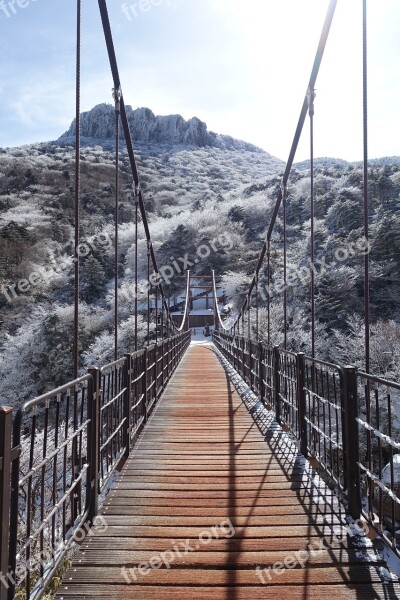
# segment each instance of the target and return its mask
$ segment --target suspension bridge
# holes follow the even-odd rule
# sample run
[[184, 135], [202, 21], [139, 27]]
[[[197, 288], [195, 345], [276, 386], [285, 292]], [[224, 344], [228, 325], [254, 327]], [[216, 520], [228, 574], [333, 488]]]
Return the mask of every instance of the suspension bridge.
[[[267, 343], [260, 342], [259, 281], [263, 268], [271, 280], [271, 248], [277, 216], [282, 212], [284, 235], [283, 270], [286, 279], [286, 190], [296, 150], [308, 114], [310, 122], [311, 186], [311, 258], [314, 262], [313, 120], [314, 88], [337, 2], [330, 2], [295, 134], [255, 273], [238, 316], [229, 323], [219, 313], [216, 275], [210, 273], [214, 303], [213, 341], [192, 342], [189, 321], [192, 275], [188, 272], [181, 326], [173, 320], [152, 242], [122, 91], [106, 0], [98, 0], [114, 85], [115, 117], [115, 361], [79, 374], [79, 265], [81, 0], [77, 0], [77, 79], [76, 92], [74, 380], [23, 404], [15, 413], [8, 407], [0, 407], [0, 600], [37, 599], [53, 592], [57, 598], [214, 599], [275, 598], [278, 593], [295, 599], [337, 597], [345, 599], [400, 598], [400, 589], [395, 571], [399, 572], [398, 525], [400, 518], [395, 456], [400, 446], [390, 430], [395, 403], [400, 398], [400, 384], [369, 373], [369, 262], [365, 255], [365, 370], [321, 361], [316, 354], [315, 282], [311, 279], [311, 356], [287, 350], [287, 295], [284, 291], [283, 347], [271, 346], [269, 301], [267, 297]], [[118, 209], [120, 122], [131, 166], [135, 207], [135, 346], [118, 356]], [[138, 316], [144, 305], [138, 301], [138, 228], [143, 225], [147, 242], [147, 344], [138, 348]], [[368, 239], [368, 204], [366, 4], [364, 0], [364, 236]], [[389, 413], [389, 431], [382, 432], [382, 411]], [[155, 312], [155, 327], [151, 327], [151, 312]]]

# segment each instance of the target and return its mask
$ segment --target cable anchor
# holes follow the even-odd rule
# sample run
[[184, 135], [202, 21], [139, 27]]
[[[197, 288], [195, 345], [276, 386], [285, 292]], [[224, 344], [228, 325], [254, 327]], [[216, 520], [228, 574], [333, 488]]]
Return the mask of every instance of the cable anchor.
[[112, 89], [112, 94], [115, 104], [115, 108], [117, 112], [120, 112], [120, 106], [122, 95], [122, 91], [120, 86], [119, 86]]
[[307, 95], [307, 99], [309, 112], [309, 116], [312, 117], [314, 116], [314, 101], [316, 96], [315, 89], [308, 88]]

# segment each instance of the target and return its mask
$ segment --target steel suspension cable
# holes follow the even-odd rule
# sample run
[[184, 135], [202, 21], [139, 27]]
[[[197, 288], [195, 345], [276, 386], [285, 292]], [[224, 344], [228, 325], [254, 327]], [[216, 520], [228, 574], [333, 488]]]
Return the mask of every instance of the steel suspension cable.
[[147, 343], [149, 346], [150, 340], [150, 312], [151, 308], [150, 303], [151, 299], [150, 298], [151, 294], [150, 273], [150, 247], [148, 242], [147, 247], [147, 279], [148, 283], [147, 290]]
[[[281, 184], [268, 229], [266, 239], [261, 250], [253, 278], [249, 288], [249, 293], [251, 293], [255, 286], [256, 278], [260, 271], [268, 248], [268, 242], [270, 242], [275, 224], [282, 201], [283, 193], [287, 186], [297, 148], [304, 125], [308, 110], [308, 90], [314, 90], [316, 81], [320, 67], [332, 22], [337, 4], [337, 0], [330, 0], [312, 69], [310, 77], [293, 140], [288, 159], [282, 178]], [[240, 319], [242, 311], [246, 308], [247, 302], [247, 297], [237, 318]]]
[[184, 309], [183, 313], [184, 312], [181, 324], [178, 328], [176, 328], [178, 332], [184, 331], [186, 323], [188, 325], [189, 323], [188, 316], [190, 308], [190, 272], [188, 269], [187, 273], [186, 294]]
[[135, 256], [134, 261], [135, 295], [134, 303], [135, 309], [134, 324], [135, 322], [135, 353], [138, 349], [138, 216], [139, 206], [138, 199], [138, 195], [136, 192], [135, 197]]
[[[80, 132], [81, 129], [80, 108], [81, 72], [81, 0], [77, 0], [76, 21], [76, 96], [75, 149], [75, 190], [74, 213], [74, 327], [73, 360], [73, 375], [74, 379], [78, 379], [79, 363], [79, 315], [80, 285], [80, 268], [79, 253], [80, 231]], [[76, 478], [75, 468], [79, 463], [77, 440], [74, 437], [71, 450], [74, 469], [72, 475], [72, 481]], [[73, 410], [73, 424], [75, 431], [78, 424], [78, 392], [76, 388], [74, 391]], [[78, 512], [78, 497], [74, 496], [71, 503], [71, 517], [73, 522]]]
[[[149, 229], [147, 215], [144, 205], [142, 193], [140, 189], [140, 183], [129, 124], [126, 111], [123, 95], [121, 91], [120, 102], [120, 114], [128, 156], [132, 172], [135, 188], [135, 194], [138, 194], [139, 209], [145, 231], [147, 241], [150, 245], [150, 253], [154, 271], [157, 276], [159, 273], [156, 257], [154, 252]], [[99, 7], [109, 60], [115, 89], [121, 89], [121, 84], [111, 29], [106, 0], [98, 0]], [[168, 311], [168, 307], [162, 284], [160, 278], [159, 290], [162, 297], [165, 310]], [[177, 329], [169, 313], [167, 311], [168, 320], [173, 329]]]
[[73, 373], [74, 380], [78, 377], [79, 365], [79, 305], [80, 269], [79, 252], [80, 230], [80, 122], [80, 91], [81, 83], [80, 79], [81, 71], [81, 0], [77, 0], [76, 39], [76, 93], [75, 142], [75, 193], [74, 216], [74, 310]]
[[257, 273], [256, 282], [256, 288], [255, 286], [256, 292], [256, 339], [258, 342], [259, 338], [259, 282], [258, 275]]
[[214, 312], [215, 322], [225, 331], [233, 330], [231, 329], [237, 325], [235, 324], [231, 327], [226, 327], [222, 319], [220, 312], [218, 303], [216, 283], [215, 272], [216, 271], [212, 270], [212, 290], [214, 302]]
[[251, 337], [251, 298], [249, 299], [248, 308], [248, 312], [247, 310], [248, 318], [248, 338], [250, 341]]
[[[367, 51], [367, 1], [363, 0], [363, 192], [364, 214], [364, 236], [367, 243], [369, 240], [369, 202], [368, 181], [369, 177], [368, 166], [368, 74]], [[365, 252], [364, 259], [364, 317], [365, 339], [365, 370], [368, 374], [370, 370], [370, 294], [369, 271], [369, 252]]]
[[284, 294], [284, 349], [287, 350], [287, 331], [288, 327], [287, 320], [287, 288], [286, 284], [287, 276], [287, 240], [286, 236], [287, 232], [286, 213], [286, 189], [282, 190], [283, 212], [283, 255], [284, 267], [283, 272]]
[[155, 331], [156, 343], [158, 342], [158, 303], [159, 297], [158, 299], [159, 293], [159, 287], [157, 284], [156, 288], [155, 303], [155, 323], [156, 327]]
[[119, 277], [118, 268], [119, 270], [118, 251], [119, 209], [119, 129], [120, 107], [120, 101], [121, 93], [120, 88], [115, 88], [113, 91], [113, 96], [115, 104], [115, 221], [114, 234], [115, 238], [114, 251], [114, 360], [117, 360], [118, 356], [118, 297]]
[[314, 184], [314, 105], [315, 93], [313, 89], [309, 89], [309, 110], [310, 132], [310, 249], [311, 271], [311, 345], [311, 355], [313, 359], [315, 356], [315, 329], [316, 323], [315, 300], [315, 273], [314, 269], [315, 255], [315, 207]]
[[270, 240], [268, 240], [267, 245], [267, 291], [268, 289], [267, 298], [267, 343], [269, 346], [271, 342], [270, 335], [270, 326], [271, 322], [270, 315], [270, 296], [271, 274], [271, 257]]
[[165, 340], [164, 339], [164, 310], [161, 310], [161, 341]]

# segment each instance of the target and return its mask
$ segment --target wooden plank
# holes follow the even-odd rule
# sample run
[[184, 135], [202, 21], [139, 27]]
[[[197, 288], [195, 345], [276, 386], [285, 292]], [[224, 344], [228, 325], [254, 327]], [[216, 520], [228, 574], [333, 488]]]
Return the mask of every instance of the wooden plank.
[[241, 586], [229, 587], [225, 585], [213, 587], [174, 586], [168, 587], [151, 586], [111, 585], [83, 584], [71, 586], [65, 586], [61, 597], [70, 600], [79, 600], [91, 598], [99, 598], [106, 600], [212, 600], [277, 600], [277, 590], [281, 598], [287, 598], [291, 600], [330, 600], [334, 599], [347, 600], [372, 600], [383, 599], [387, 600], [399, 598], [392, 589], [387, 589], [381, 584], [368, 584], [348, 584], [334, 585], [302, 586], [282, 585], [278, 591], [275, 585]]
[[[215, 519], [221, 519], [225, 518], [227, 513], [235, 513], [235, 517], [270, 517], [290, 515], [307, 515], [311, 516], [311, 512], [307, 512], [298, 503], [275, 506], [243, 506], [229, 508], [225, 507], [211, 507], [206, 503], [200, 507], [190, 507], [173, 505], [173, 512], [169, 506], [138, 506], [134, 501], [126, 502], [127, 499], [121, 502], [117, 502], [118, 498], [115, 497], [113, 502], [107, 504], [103, 511], [103, 515], [108, 515], [155, 516], [169, 516], [173, 514], [175, 518], [186, 517], [203, 517], [205, 514], [210, 515]], [[337, 516], [329, 507], [322, 507], [313, 511], [312, 514], [323, 515], [329, 519], [330, 515]]]
[[[244, 551], [229, 552], [229, 561], [227, 561], [227, 555], [226, 551], [217, 552], [213, 551], [204, 552], [204, 551], [188, 554], [182, 557], [176, 556], [174, 562], [174, 567], [219, 568], [224, 569], [230, 564], [238, 568], [248, 568], [260, 565], [264, 568], [286, 560], [288, 553], [287, 549], [282, 550]], [[106, 554], [101, 546], [96, 551], [91, 547], [91, 552], [81, 556], [81, 564], [96, 566], [129, 566], [138, 565], [143, 562], [149, 562], [154, 555], [154, 550], [130, 550], [108, 549]], [[308, 560], [308, 566], [332, 565], [333, 562], [337, 565], [350, 564], [360, 564], [359, 552], [338, 549], [327, 549], [318, 552]], [[384, 562], [376, 558], [373, 564], [380, 565]]]
[[[201, 549], [201, 553], [210, 552], [216, 552], [225, 553], [226, 559], [229, 553], [253, 552], [264, 552], [279, 551], [292, 552], [309, 548], [310, 544], [315, 545], [320, 543], [320, 538], [309, 535], [301, 537], [277, 537], [266, 540], [262, 538], [237, 538], [212, 540], [209, 545], [203, 545]], [[172, 541], [167, 538], [142, 538], [122, 537], [118, 538], [118, 545], [114, 544], [110, 545], [110, 537], [91, 537], [91, 538], [83, 543], [79, 556], [79, 560], [84, 556], [85, 558], [90, 557], [93, 551], [101, 549], [105, 555], [105, 550], [115, 548], [130, 552], [147, 550], [158, 551], [170, 550]], [[347, 541], [341, 544], [338, 540], [334, 539], [326, 542], [329, 546], [330, 551], [337, 550], [343, 553], [347, 551]], [[180, 538], [176, 536], [173, 541], [180, 547], [185, 544], [188, 538]]]
[[107, 566], [107, 569], [92, 566], [75, 570], [70, 573], [68, 586], [85, 583], [89, 584], [95, 580], [98, 584], [110, 584], [122, 585], [126, 583], [133, 586], [140, 585], [149, 585], [168, 586], [173, 585], [206, 586], [212, 587], [225, 585], [230, 582], [238, 585], [257, 586], [264, 583], [261, 578], [261, 574], [266, 584], [275, 586], [288, 585], [305, 585], [309, 586], [325, 584], [369, 583], [380, 583], [381, 579], [375, 567], [367, 565], [337, 563], [333, 566], [304, 568], [299, 567], [280, 571], [270, 569], [258, 571], [254, 568], [232, 569], [232, 562], [226, 567], [221, 569], [175, 568], [168, 567], [152, 568], [145, 566], [137, 568], [128, 567], [124, 568]]

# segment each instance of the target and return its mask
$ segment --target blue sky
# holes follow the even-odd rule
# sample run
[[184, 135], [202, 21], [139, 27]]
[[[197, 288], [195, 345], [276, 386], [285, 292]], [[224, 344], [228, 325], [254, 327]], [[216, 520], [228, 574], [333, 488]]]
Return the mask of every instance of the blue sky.
[[[186, 119], [196, 115], [208, 124], [209, 129], [251, 142], [284, 160], [288, 154], [310, 72], [328, 2], [323, 0], [161, 0], [108, 0], [125, 101], [134, 107], [147, 106], [157, 114], [182, 114]], [[1, 0], [0, 5], [0, 147], [55, 139], [67, 129], [74, 115], [75, 37], [75, 0]], [[315, 123], [315, 155], [357, 160], [362, 157], [361, 0], [338, 0], [338, 6], [316, 88]], [[400, 4], [399, 0], [369, 0], [369, 156], [400, 155], [400, 38], [398, 31]], [[112, 83], [96, 0], [83, 0], [82, 97], [82, 110], [88, 110], [98, 103], [111, 101]], [[308, 158], [308, 135], [306, 131], [299, 147], [298, 160]]]

